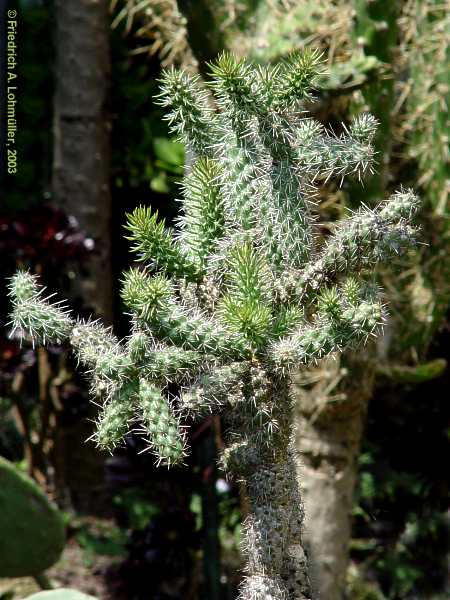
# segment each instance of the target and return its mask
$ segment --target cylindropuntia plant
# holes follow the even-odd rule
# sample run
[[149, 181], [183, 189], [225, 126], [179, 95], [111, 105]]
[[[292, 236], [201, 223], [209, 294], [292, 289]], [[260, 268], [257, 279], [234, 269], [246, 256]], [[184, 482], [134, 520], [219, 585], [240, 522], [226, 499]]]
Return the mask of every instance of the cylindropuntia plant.
[[[158, 461], [169, 466], [182, 463], [186, 450], [183, 422], [209, 412], [221, 412], [227, 425], [227, 442], [220, 459], [226, 474], [242, 482], [249, 499], [249, 513], [244, 524], [244, 549], [248, 563], [240, 594], [243, 600], [284, 600], [312, 598], [302, 540], [302, 506], [296, 472], [296, 457], [292, 439], [292, 402], [289, 390], [291, 369], [317, 360], [326, 355], [363, 342], [382, 327], [384, 311], [378, 288], [364, 274], [376, 264], [410, 245], [415, 233], [409, 222], [419, 205], [416, 196], [409, 189], [397, 192], [375, 210], [362, 208], [338, 224], [321, 248], [315, 236], [314, 182], [334, 176], [362, 175], [371, 170], [376, 122], [369, 114], [358, 117], [337, 137], [302, 111], [303, 101], [310, 101], [321, 58], [314, 52], [295, 53], [278, 66], [255, 67], [226, 53], [211, 65], [210, 94], [197, 77], [169, 69], [162, 79], [161, 105], [171, 107], [167, 119], [195, 159], [183, 185], [182, 214], [175, 232], [170, 231], [150, 208], [138, 208], [130, 215], [127, 226], [138, 260], [146, 265], [124, 273], [122, 298], [132, 316], [132, 332], [123, 344], [97, 322], [76, 320], [60, 306], [50, 303], [32, 275], [20, 272], [10, 281], [14, 328], [40, 343], [69, 340], [81, 364], [91, 375], [93, 397], [103, 405], [95, 438], [99, 446], [112, 450], [137, 421]], [[177, 397], [169, 397], [168, 382], [179, 388]]]

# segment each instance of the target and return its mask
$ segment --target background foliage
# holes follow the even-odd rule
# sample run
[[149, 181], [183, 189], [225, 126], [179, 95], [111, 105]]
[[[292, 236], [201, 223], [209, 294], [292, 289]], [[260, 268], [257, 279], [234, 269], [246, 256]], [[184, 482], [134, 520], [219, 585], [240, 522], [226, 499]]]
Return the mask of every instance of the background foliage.
[[[435, 379], [414, 385], [409, 382], [380, 381], [369, 410], [367, 430], [359, 467], [358, 497], [354, 507], [354, 529], [351, 550], [355, 570], [350, 572], [353, 598], [440, 598], [445, 596], [449, 539], [448, 503], [449, 477], [443, 466], [449, 440], [447, 391], [449, 383], [448, 370]], [[42, 209], [42, 201], [50, 202], [53, 47], [38, 40], [51, 39], [52, 2], [22, 2], [21, 72], [26, 90], [19, 106], [21, 158], [21, 175], [6, 191], [0, 224], [0, 249], [8, 258], [1, 265], [2, 285], [19, 264], [41, 269], [50, 288], [64, 290], [71, 260], [82, 264], [89, 257], [82, 243], [88, 232], [71, 233], [73, 242], [54, 246], [54, 235], [67, 229], [66, 217]], [[187, 46], [174, 19], [164, 40], [177, 40], [165, 54], [149, 57], [139, 36], [124, 35], [126, 23], [120, 20], [112, 34], [112, 150], [114, 266], [117, 276], [127, 265], [127, 243], [121, 241], [124, 214], [144, 201], [172, 221], [177, 213], [177, 184], [184, 167], [184, 150], [169, 134], [160, 109], [153, 101], [162, 62], [183, 56]], [[154, 472], [139, 455], [135, 440], [130, 440], [124, 453], [108, 462], [107, 483], [111, 488], [109, 499], [114, 499], [116, 525], [100, 536], [124, 562], [116, 573], [117, 593], [128, 593], [130, 584], [136, 597], [145, 597], [145, 573], [150, 564], [158, 589], [164, 590], [174, 571], [161, 569], [171, 555], [177, 568], [191, 584], [198, 576], [202, 542], [202, 473], [209, 468], [193, 464], [198, 479]], [[368, 45], [356, 54], [347, 26], [351, 19], [351, 2], [302, 3], [293, 8], [257, 1], [241, 13], [235, 11], [227, 29], [229, 47], [242, 48], [256, 60], [275, 60], [291, 48], [293, 39], [315, 44], [327, 51], [329, 92], [322, 97], [318, 117], [331, 125], [361, 109], [380, 89], [371, 80], [379, 68], [402, 90], [405, 84], [401, 61], [391, 71], [390, 58]], [[424, 58], [432, 43], [442, 44], [442, 33], [448, 27], [438, 4], [428, 13], [423, 13], [411, 2], [409, 26], [394, 37], [395, 53], [416, 52], [407, 100], [399, 108], [397, 123], [388, 123], [386, 133], [393, 147], [388, 164], [388, 187], [395, 187], [396, 179], [426, 188], [429, 181], [436, 190], [432, 203], [444, 214], [448, 207], [448, 161], [445, 141], [448, 130], [445, 70], [430, 72]], [[11, 416], [11, 380], [18, 369], [27, 373], [27, 389], [22, 395], [31, 416], [38, 402], [38, 380], [36, 355], [1, 337], [2, 415], [0, 419], [0, 454], [17, 461], [23, 458], [25, 441]], [[237, 490], [231, 487], [221, 494], [219, 504], [223, 581], [228, 581], [239, 559], [237, 544], [241, 509]], [[63, 422], [84, 418], [86, 402], [82, 381], [77, 381], [64, 399]], [[422, 356], [449, 360], [448, 328], [444, 324], [427, 344]], [[338, 217], [344, 205], [353, 205], [352, 189], [335, 190], [336, 201], [322, 208], [324, 220]], [[89, 556], [106, 552], [102, 546], [74, 520], [73, 534]], [[426, 143], [435, 138], [442, 139], [441, 154], [432, 153]], [[355, 30], [356, 39], [371, 23], [366, 14]], [[183, 539], [173, 541], [168, 524], [176, 522]], [[234, 581], [221, 584], [223, 597], [232, 598]], [[178, 590], [160, 591], [160, 598], [183, 597]], [[7, 301], [1, 296], [1, 324], [6, 324]], [[140, 31], [143, 17], [130, 24], [132, 34]], [[128, 323], [118, 322], [117, 331], [126, 335]], [[169, 15], [174, 3], [160, 3]], [[442, 314], [448, 310], [448, 299], [440, 304]], [[373, 586], [360, 587], [360, 577]], [[31, 419], [32, 427], [38, 427], [35, 414]], [[144, 481], [156, 482], [147, 489]], [[412, 348], [408, 338], [403, 347]]]

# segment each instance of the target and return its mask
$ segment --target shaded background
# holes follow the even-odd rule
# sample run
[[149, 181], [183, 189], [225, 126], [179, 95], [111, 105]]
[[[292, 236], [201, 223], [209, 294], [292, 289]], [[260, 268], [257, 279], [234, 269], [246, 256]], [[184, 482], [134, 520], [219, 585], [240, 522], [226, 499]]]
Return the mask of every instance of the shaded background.
[[[2, 290], [18, 265], [33, 270], [80, 314], [96, 314], [125, 337], [129, 325], [120, 303], [117, 282], [130, 261], [123, 229], [125, 214], [141, 204], [150, 205], [171, 223], [178, 210], [176, 200], [185, 162], [184, 149], [171, 135], [154, 98], [162, 68], [174, 64], [207, 75], [206, 63], [225, 48], [249, 55], [254, 61], [277, 61], [292, 49], [310, 44], [323, 49], [327, 70], [314, 112], [316, 117], [336, 130], [354, 114], [368, 108], [380, 119], [378, 173], [362, 188], [346, 183], [343, 188], [321, 187], [319, 213], [324, 228], [361, 202], [374, 205], [400, 184], [413, 185], [425, 200], [421, 220], [424, 244], [408, 262], [380, 273], [392, 311], [385, 339], [356, 365], [353, 357], [344, 358], [338, 392], [349, 395], [352, 382], [369, 384], [368, 397], [358, 398], [354, 429], [364, 424], [360, 453], [358, 434], [355, 452], [348, 457], [349, 470], [358, 469], [348, 572], [348, 598], [383, 599], [445, 598], [449, 588], [448, 440], [449, 341], [448, 312], [450, 296], [448, 122], [448, 16], [439, 2], [358, 2], [204, 1], [90, 2], [25, 0], [7, 4], [18, 8], [19, 102], [17, 106], [19, 175], [4, 179], [1, 190], [0, 238]], [[150, 599], [233, 599], [239, 582], [239, 533], [243, 510], [237, 488], [225, 480], [214, 464], [220, 442], [220, 420], [215, 416], [190, 429], [191, 456], [185, 469], [158, 470], [133, 436], [113, 457], [101, 455], [88, 441], [96, 409], [89, 402], [86, 386], [66, 348], [24, 349], [8, 336], [6, 295], [0, 293], [0, 454], [18, 465], [42, 486], [65, 514], [68, 539], [62, 558], [48, 574], [54, 581], [105, 598]], [[0, 598], [23, 598], [32, 582], [0, 578]], [[329, 435], [325, 418], [317, 431], [300, 405], [299, 428], [308, 437]], [[306, 465], [320, 473], [324, 462], [299, 443]], [[320, 389], [313, 385], [308, 401], [318, 402]], [[323, 383], [330, 374], [324, 363], [318, 377]]]

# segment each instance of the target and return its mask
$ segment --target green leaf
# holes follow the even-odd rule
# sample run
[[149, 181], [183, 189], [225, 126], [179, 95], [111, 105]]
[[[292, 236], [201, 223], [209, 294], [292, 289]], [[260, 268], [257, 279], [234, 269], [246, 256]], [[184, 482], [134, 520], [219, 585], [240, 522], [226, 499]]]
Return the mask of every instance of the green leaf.
[[183, 167], [185, 156], [184, 146], [181, 142], [174, 141], [164, 137], [156, 137], [153, 141], [153, 146], [156, 157], [162, 161], [172, 166]]
[[170, 188], [167, 182], [167, 177], [166, 173], [162, 171], [158, 173], [158, 175], [150, 180], [150, 187], [152, 190], [162, 194], [169, 194]]
[[65, 528], [61, 513], [52, 505], [47, 497], [35, 482], [27, 476], [16, 469], [14, 464], [0, 457], [0, 577], [17, 577], [30, 576], [43, 571], [53, 565], [59, 558], [65, 543]]

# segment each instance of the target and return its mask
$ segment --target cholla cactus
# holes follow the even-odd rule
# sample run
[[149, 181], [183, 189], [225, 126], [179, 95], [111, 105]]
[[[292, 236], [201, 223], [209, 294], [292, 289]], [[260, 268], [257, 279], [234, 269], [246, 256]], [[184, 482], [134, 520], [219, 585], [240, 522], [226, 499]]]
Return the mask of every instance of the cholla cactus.
[[[93, 395], [103, 406], [95, 439], [99, 445], [112, 450], [137, 421], [160, 463], [172, 465], [182, 462], [186, 449], [183, 422], [209, 412], [222, 412], [229, 431], [221, 462], [228, 475], [242, 481], [249, 497], [250, 512], [244, 525], [244, 546], [248, 567], [241, 590], [242, 600], [283, 600], [311, 598], [301, 532], [303, 515], [295, 469], [296, 458], [292, 440], [292, 403], [289, 390], [291, 368], [363, 342], [378, 331], [383, 321], [383, 307], [378, 289], [358, 274], [408, 246], [415, 234], [409, 222], [419, 204], [412, 191], [398, 191], [374, 212], [364, 207], [336, 226], [323, 247], [317, 247], [314, 217], [314, 181], [351, 174], [361, 177], [370, 170], [373, 158], [371, 142], [377, 124], [369, 114], [359, 117], [338, 137], [302, 113], [302, 101], [310, 99], [320, 60], [315, 52], [295, 53], [280, 66], [256, 68], [225, 54], [211, 66], [210, 96], [197, 78], [174, 70], [167, 71], [162, 81], [161, 104], [172, 109], [167, 119], [196, 159], [183, 187], [183, 213], [173, 234], [150, 208], [137, 208], [129, 217], [127, 228], [138, 259], [146, 265], [124, 273], [122, 298], [132, 316], [132, 335], [122, 344], [98, 323], [78, 321], [45, 298], [32, 275], [20, 273], [13, 278], [9, 288], [14, 303], [13, 326], [39, 342], [69, 340], [79, 360], [91, 375]], [[179, 395], [169, 398], [167, 383], [178, 384]]]

